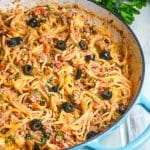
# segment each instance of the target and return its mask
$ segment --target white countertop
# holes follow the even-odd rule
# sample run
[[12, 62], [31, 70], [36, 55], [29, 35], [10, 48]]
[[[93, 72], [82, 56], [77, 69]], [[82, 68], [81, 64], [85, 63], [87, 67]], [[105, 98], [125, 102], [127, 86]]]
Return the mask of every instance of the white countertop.
[[[140, 135], [144, 130], [150, 122], [150, 116], [143, 108], [136, 106], [133, 111], [130, 115], [126, 122], [112, 135], [103, 142], [106, 145], [114, 147], [119, 147], [124, 145], [131, 141]], [[135, 21], [131, 26], [131, 27], [138, 39], [142, 47], [144, 54], [146, 65], [146, 71], [144, 83], [143, 87], [142, 92], [143, 95], [150, 100], [150, 3], [149, 5], [141, 10], [141, 14], [136, 16], [136, 20]], [[140, 148], [139, 146], [139, 150], [150, 150], [150, 140], [147, 140]]]

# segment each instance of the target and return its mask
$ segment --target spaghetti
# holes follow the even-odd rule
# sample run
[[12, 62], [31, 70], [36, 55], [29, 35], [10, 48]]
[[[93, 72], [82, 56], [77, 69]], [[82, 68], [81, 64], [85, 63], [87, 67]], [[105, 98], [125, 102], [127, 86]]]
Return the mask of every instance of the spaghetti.
[[60, 6], [56, 4], [54, 5], [38, 6], [31, 9], [20, 9], [20, 7], [4, 12], [0, 13], [0, 103], [0, 144], [3, 149], [11, 150], [18, 149], [38, 150], [39, 149], [64, 149], [79, 144], [97, 134], [104, 131], [117, 121], [127, 108], [130, 101], [131, 93], [131, 81], [129, 80], [128, 59], [128, 49], [120, 51], [107, 28], [102, 25], [99, 27], [95, 25], [90, 25], [86, 18], [85, 18], [77, 7]]

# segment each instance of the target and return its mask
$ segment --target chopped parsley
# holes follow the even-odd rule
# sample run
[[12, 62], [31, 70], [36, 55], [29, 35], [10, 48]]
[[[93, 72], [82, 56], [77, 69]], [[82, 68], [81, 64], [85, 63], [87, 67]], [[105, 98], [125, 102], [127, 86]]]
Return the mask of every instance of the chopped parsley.
[[48, 96], [50, 99], [53, 95], [54, 94], [48, 94]]
[[103, 111], [103, 107], [100, 107], [99, 110], [99, 112], [102, 112]]
[[30, 134], [26, 134], [25, 138], [28, 140], [32, 140], [34, 137], [34, 136]]
[[48, 5], [46, 5], [48, 11], [52, 10], [50, 9], [52, 8]]
[[44, 18], [41, 18], [40, 22], [43, 23], [44, 23], [49, 19], [46, 17], [42, 17]]
[[42, 93], [38, 90], [40, 89], [34, 89], [34, 92], [37, 93]]
[[35, 142], [35, 145], [39, 147], [45, 144], [46, 144], [46, 143], [50, 138], [51, 137], [47, 134], [42, 134], [42, 135], [39, 141]]
[[36, 142], [34, 144], [33, 150], [40, 150], [40, 144]]
[[54, 80], [54, 76], [51, 76], [49, 80], [49, 81], [53, 81]]
[[56, 131], [56, 139], [60, 141], [62, 141], [64, 137], [64, 133], [60, 131]]
[[56, 135], [60, 136], [64, 136], [64, 133], [60, 131], [56, 131]]
[[18, 71], [15, 75], [15, 80], [16, 80], [20, 77], [20, 73]]
[[100, 100], [103, 100], [103, 98], [100, 94], [100, 96], [98, 96]]
[[41, 145], [47, 144], [46, 143], [50, 138], [51, 137], [47, 134], [43, 134], [41, 137], [40, 142]]
[[10, 144], [15, 141], [14, 136], [11, 135], [9, 136], [8, 137], [5, 141], [5, 144]]

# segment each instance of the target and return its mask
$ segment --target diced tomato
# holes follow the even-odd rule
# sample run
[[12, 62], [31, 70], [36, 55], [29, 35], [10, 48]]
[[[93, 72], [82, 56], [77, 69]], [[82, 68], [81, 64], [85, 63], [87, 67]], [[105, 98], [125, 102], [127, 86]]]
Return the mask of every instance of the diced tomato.
[[39, 110], [40, 107], [39, 104], [35, 103], [32, 104], [32, 109], [35, 110]]
[[32, 11], [32, 17], [34, 17], [38, 15], [44, 16], [43, 15], [45, 14], [45, 10], [44, 7], [40, 6], [37, 7], [37, 8]]
[[46, 10], [42, 7], [40, 7], [39, 10], [40, 11], [40, 15], [44, 15], [45, 11]]
[[0, 69], [3, 70], [5, 69], [6, 65], [7, 62], [3, 63], [0, 63]]
[[47, 55], [49, 52], [49, 47], [48, 43], [44, 43], [44, 51]]
[[58, 145], [60, 148], [64, 148], [64, 144], [60, 142], [59, 141]]
[[64, 144], [61, 142], [56, 141], [56, 139], [52, 139], [51, 142], [51, 143], [55, 144], [61, 148], [64, 148]]
[[93, 108], [96, 109], [97, 109], [98, 103], [94, 102], [93, 104]]
[[43, 42], [47, 41], [47, 37], [46, 36], [42, 36], [39, 38], [39, 42], [43, 43]]
[[84, 64], [79, 64], [78, 67], [80, 69], [84, 68]]
[[15, 31], [13, 29], [9, 29], [7, 32], [7, 34], [12, 35], [12, 37]]

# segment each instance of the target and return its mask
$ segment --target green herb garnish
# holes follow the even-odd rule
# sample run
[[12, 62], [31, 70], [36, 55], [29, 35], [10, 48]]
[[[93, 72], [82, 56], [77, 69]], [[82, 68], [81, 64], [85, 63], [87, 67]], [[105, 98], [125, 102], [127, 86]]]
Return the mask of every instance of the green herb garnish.
[[53, 81], [54, 80], [54, 76], [51, 76], [49, 80], [49, 81]]
[[99, 110], [99, 112], [102, 112], [103, 111], [103, 107], [100, 107]]
[[50, 138], [50, 136], [46, 134], [44, 134], [41, 136], [40, 143], [42, 145], [46, 144], [46, 143]]
[[140, 14], [140, 9], [141, 9], [146, 6], [148, 2], [146, 1], [148, 0], [132, 0], [128, 1], [120, 0], [92, 0], [100, 4], [105, 6], [107, 8], [113, 12], [118, 13], [125, 22], [129, 24], [133, 24], [132, 23], [135, 19], [134, 15], [136, 14]]
[[5, 144], [12, 144], [10, 143], [14, 142], [15, 139], [14, 138], [11, 134], [10, 136], [7, 136], [9, 137], [5, 140]]
[[34, 145], [33, 150], [40, 150], [41, 148], [40, 147], [40, 143], [35, 142]]
[[15, 80], [16, 80], [20, 77], [20, 73], [18, 71], [15, 75]]
[[50, 99], [53, 95], [54, 94], [48, 94], [48, 96]]
[[44, 23], [49, 20], [48, 19], [47, 17], [42, 17], [44, 18], [41, 18], [40, 22], [43, 23]]
[[56, 135], [60, 136], [64, 136], [64, 133], [60, 131], [56, 131]]
[[62, 141], [64, 137], [64, 133], [60, 131], [56, 131], [56, 139], [59, 139], [57, 140]]
[[48, 11], [52, 10], [50, 9], [52, 8], [48, 5], [46, 5]]
[[34, 136], [30, 134], [26, 134], [25, 138], [28, 140], [32, 140], [34, 137]]
[[40, 89], [34, 89], [34, 93], [42, 93], [38, 90]]

